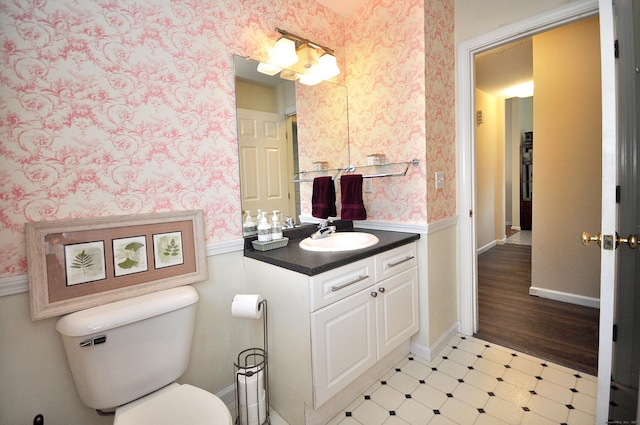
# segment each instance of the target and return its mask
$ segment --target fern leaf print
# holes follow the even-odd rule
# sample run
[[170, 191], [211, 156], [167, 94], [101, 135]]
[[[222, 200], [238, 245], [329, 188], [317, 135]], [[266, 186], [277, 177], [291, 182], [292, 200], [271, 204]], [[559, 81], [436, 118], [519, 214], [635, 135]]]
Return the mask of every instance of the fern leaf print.
[[87, 275], [86, 274], [87, 269], [93, 265], [93, 261], [90, 255], [86, 254], [85, 249], [83, 251], [76, 255], [70, 267], [73, 268], [82, 270], [83, 274]]
[[96, 242], [88, 242], [84, 243], [67, 245], [64, 247], [65, 251], [66, 278], [67, 286], [69, 286], [106, 279], [105, 254], [104, 241], [98, 241]]

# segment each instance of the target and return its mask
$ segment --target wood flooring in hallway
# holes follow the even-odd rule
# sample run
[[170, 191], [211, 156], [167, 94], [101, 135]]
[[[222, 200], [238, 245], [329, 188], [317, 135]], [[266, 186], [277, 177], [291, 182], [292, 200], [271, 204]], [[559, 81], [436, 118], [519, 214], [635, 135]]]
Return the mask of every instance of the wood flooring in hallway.
[[503, 244], [495, 247], [479, 255], [478, 262], [478, 282], [479, 330], [475, 337], [545, 359], [593, 375], [597, 375], [598, 331], [599, 309], [580, 306], [528, 295], [531, 282], [531, 246], [510, 244]]

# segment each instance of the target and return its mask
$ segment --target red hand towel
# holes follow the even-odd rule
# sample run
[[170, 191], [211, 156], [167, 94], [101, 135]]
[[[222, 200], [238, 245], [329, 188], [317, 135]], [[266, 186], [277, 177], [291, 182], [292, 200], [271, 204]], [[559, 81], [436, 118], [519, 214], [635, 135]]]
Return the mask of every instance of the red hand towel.
[[318, 218], [336, 217], [337, 213], [335, 204], [336, 200], [335, 185], [332, 177], [328, 176], [314, 178], [313, 184], [312, 203], [312, 216]]
[[341, 219], [346, 220], [366, 220], [366, 210], [364, 206], [362, 194], [363, 180], [363, 176], [359, 174], [348, 174], [340, 177], [342, 204], [341, 215]]

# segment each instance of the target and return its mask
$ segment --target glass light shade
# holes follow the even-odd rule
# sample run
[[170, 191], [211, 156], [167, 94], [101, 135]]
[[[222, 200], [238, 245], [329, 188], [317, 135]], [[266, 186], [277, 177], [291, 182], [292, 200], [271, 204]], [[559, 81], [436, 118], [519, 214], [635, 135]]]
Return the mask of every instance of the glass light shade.
[[337, 64], [336, 57], [332, 55], [327, 53], [319, 58], [319, 70], [321, 78], [327, 80], [332, 78], [340, 74], [340, 70]]
[[316, 49], [307, 44], [301, 46], [297, 53], [300, 60], [299, 65], [301, 65], [305, 68], [309, 69], [313, 66], [318, 64], [318, 54]]
[[260, 62], [257, 68], [257, 71], [267, 75], [272, 76], [282, 71], [282, 68], [277, 67], [268, 63]]
[[312, 69], [318, 65], [318, 54], [315, 48], [307, 44], [303, 44], [297, 51], [299, 61], [290, 68], [297, 73], [304, 74], [308, 74]]
[[323, 81], [320, 77], [312, 75], [308, 75], [302, 74], [304, 75], [300, 75], [299, 83], [300, 81], [300, 83], [305, 85], [312, 86], [317, 84]]
[[270, 58], [269, 62], [273, 65], [280, 68], [287, 68], [299, 61], [296, 51], [295, 42], [286, 38], [280, 38], [275, 44], [270, 53]]
[[281, 70], [280, 77], [283, 79], [294, 81], [300, 78], [300, 74], [297, 73], [293, 71], [284, 69], [286, 70]]

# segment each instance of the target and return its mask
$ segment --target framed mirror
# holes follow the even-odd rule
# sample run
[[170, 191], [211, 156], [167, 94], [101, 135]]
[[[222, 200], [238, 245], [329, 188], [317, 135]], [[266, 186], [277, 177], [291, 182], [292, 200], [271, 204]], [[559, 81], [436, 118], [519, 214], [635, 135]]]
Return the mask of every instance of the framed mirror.
[[283, 217], [291, 217], [297, 224], [301, 215], [311, 215], [311, 200], [312, 184], [308, 182], [291, 182], [302, 172], [315, 170], [321, 165], [332, 169], [343, 168], [349, 164], [347, 87], [326, 81], [311, 87], [298, 82], [281, 78], [278, 74], [270, 76], [257, 72], [258, 62], [241, 56], [234, 56], [242, 212], [250, 211], [252, 216], [256, 216], [258, 209], [269, 212], [268, 217], [273, 210], [279, 210]]

